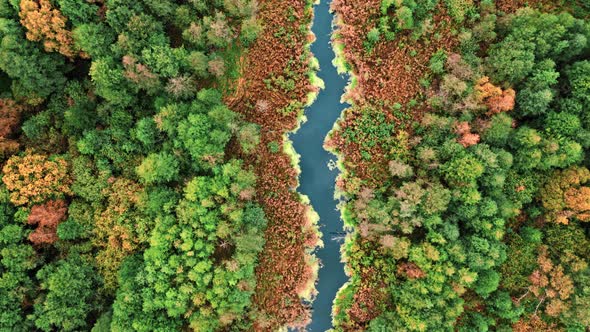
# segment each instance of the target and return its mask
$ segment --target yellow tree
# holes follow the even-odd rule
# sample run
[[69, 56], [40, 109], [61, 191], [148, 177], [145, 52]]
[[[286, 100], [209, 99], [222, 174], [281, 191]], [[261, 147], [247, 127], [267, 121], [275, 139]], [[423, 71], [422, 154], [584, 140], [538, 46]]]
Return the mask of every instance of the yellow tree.
[[117, 272], [124, 258], [136, 252], [142, 243], [147, 243], [147, 234], [141, 230], [148, 224], [145, 220], [139, 220], [137, 208], [143, 188], [133, 181], [125, 178], [110, 178], [110, 186], [104, 189], [104, 193], [108, 198], [107, 204], [101, 212], [95, 215], [94, 244], [100, 250], [96, 258], [99, 269], [103, 276], [106, 289], [115, 289], [117, 281]]
[[475, 87], [477, 100], [485, 104], [489, 110], [488, 115], [491, 115], [503, 112], [511, 111], [515, 105], [516, 92], [510, 88], [503, 90], [489, 82], [489, 77], [485, 76], [478, 80]]
[[77, 56], [87, 58], [88, 55], [78, 50], [73, 41], [72, 32], [67, 29], [67, 19], [59, 10], [54, 8], [49, 0], [22, 0], [20, 3], [20, 10], [19, 15], [21, 19], [21, 24], [27, 29], [26, 38], [32, 41], [41, 41], [47, 51], [51, 52], [56, 51], [71, 59]]
[[12, 156], [4, 166], [2, 170], [4, 175], [2, 180], [10, 192], [10, 199], [13, 204], [17, 205], [23, 205], [41, 203], [49, 199], [62, 197], [65, 195], [71, 195], [70, 186], [72, 181], [68, 173], [69, 165], [65, 159], [60, 157], [52, 158], [42, 154], [34, 154], [28, 153], [23, 156]]
[[543, 206], [547, 211], [547, 218], [551, 221], [567, 225], [572, 218], [586, 222], [590, 221], [590, 187], [584, 186], [590, 179], [590, 171], [583, 167], [572, 167], [568, 169], [555, 171], [552, 176], [541, 190], [541, 198]]
[[539, 255], [537, 259], [539, 267], [528, 277], [531, 284], [528, 290], [540, 300], [537, 306], [537, 310], [543, 302], [548, 301], [545, 311], [548, 316], [556, 317], [568, 308], [567, 301], [574, 292], [574, 286], [572, 278], [565, 273], [562, 265], [555, 265], [549, 257], [547, 247], [542, 245], [539, 250]]

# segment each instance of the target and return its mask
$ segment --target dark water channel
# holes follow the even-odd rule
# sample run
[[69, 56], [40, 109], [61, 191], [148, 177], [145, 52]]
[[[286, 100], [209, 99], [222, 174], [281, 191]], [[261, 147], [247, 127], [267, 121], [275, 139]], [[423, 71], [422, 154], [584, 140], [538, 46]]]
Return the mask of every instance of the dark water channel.
[[325, 83], [325, 89], [320, 92], [316, 101], [305, 112], [307, 120], [297, 132], [291, 136], [296, 152], [301, 155], [300, 164], [301, 170], [299, 191], [309, 197], [312, 205], [320, 217], [320, 229], [323, 235], [324, 247], [316, 252], [321, 262], [317, 287], [319, 293], [313, 304], [313, 311], [312, 322], [308, 327], [308, 331], [315, 332], [325, 331], [331, 328], [331, 315], [332, 303], [339, 288], [347, 281], [340, 258], [340, 246], [343, 242], [332, 238], [342, 235], [343, 229], [339, 211], [336, 210], [337, 201], [333, 199], [335, 181], [337, 170], [330, 170], [328, 163], [337, 158], [323, 149], [323, 141], [346, 105], [339, 103], [348, 79], [339, 75], [332, 63], [334, 55], [330, 42], [333, 16], [329, 11], [330, 1], [322, 0], [321, 4], [314, 6], [315, 14], [312, 29], [317, 39], [310, 48], [319, 62], [320, 68], [318, 75]]

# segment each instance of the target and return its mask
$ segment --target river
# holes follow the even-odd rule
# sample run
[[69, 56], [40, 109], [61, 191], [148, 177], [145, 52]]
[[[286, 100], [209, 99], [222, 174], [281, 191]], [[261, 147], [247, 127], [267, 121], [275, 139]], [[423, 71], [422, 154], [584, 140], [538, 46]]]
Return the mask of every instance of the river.
[[325, 89], [321, 90], [316, 100], [305, 112], [307, 120], [296, 133], [290, 136], [295, 150], [301, 156], [300, 161], [301, 170], [299, 191], [309, 197], [313, 207], [320, 217], [320, 229], [323, 235], [324, 247], [320, 249], [316, 253], [322, 263], [319, 273], [319, 280], [317, 286], [318, 294], [313, 304], [312, 322], [308, 327], [308, 331], [315, 332], [325, 331], [331, 328], [331, 311], [333, 301], [338, 290], [348, 279], [344, 273], [344, 266], [341, 262], [340, 249], [342, 242], [332, 238], [342, 233], [343, 227], [339, 212], [336, 208], [338, 202], [333, 199], [335, 181], [337, 170], [330, 170], [328, 163], [337, 158], [322, 148], [324, 140], [346, 105], [339, 103], [348, 79], [339, 75], [332, 63], [335, 56], [330, 43], [333, 17], [329, 10], [330, 1], [323, 1], [314, 7], [315, 13], [312, 29], [317, 39], [311, 46], [311, 50], [319, 62], [320, 68], [318, 75], [325, 83]]

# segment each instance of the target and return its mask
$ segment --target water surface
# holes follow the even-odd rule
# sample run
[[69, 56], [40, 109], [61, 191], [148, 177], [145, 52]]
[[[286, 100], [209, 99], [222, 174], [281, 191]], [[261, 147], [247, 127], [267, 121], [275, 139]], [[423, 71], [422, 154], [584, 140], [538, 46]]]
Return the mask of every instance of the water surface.
[[336, 210], [337, 201], [333, 200], [335, 179], [338, 171], [328, 169], [328, 162], [337, 158], [323, 149], [323, 143], [326, 136], [346, 105], [340, 103], [340, 98], [347, 83], [345, 77], [339, 75], [332, 63], [334, 55], [330, 42], [333, 16], [329, 11], [329, 1], [314, 6], [315, 14], [312, 28], [317, 40], [312, 44], [311, 50], [320, 63], [320, 71], [317, 75], [325, 82], [325, 89], [320, 92], [314, 104], [305, 111], [308, 120], [291, 138], [295, 149], [301, 156], [300, 164], [301, 170], [299, 191], [309, 197], [312, 205], [320, 217], [320, 229], [323, 234], [324, 248], [320, 249], [316, 253], [322, 264], [319, 272], [318, 295], [313, 304], [313, 311], [312, 322], [308, 327], [308, 331], [315, 332], [325, 331], [331, 328], [331, 315], [332, 303], [338, 290], [347, 280], [340, 258], [340, 246], [342, 242], [332, 238], [342, 234], [343, 229], [339, 211]]

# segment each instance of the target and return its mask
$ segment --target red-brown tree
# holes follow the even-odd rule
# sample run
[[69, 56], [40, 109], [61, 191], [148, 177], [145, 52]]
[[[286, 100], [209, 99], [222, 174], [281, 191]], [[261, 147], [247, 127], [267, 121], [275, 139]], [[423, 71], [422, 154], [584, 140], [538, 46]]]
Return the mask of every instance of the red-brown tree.
[[33, 225], [37, 225], [37, 227], [29, 236], [29, 240], [35, 244], [51, 244], [58, 240], [58, 237], [56, 233], [58, 224], [66, 218], [66, 214], [68, 209], [64, 200], [52, 200], [42, 204], [33, 206], [27, 220], [28, 224]]

